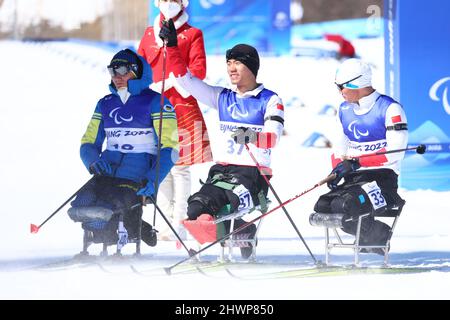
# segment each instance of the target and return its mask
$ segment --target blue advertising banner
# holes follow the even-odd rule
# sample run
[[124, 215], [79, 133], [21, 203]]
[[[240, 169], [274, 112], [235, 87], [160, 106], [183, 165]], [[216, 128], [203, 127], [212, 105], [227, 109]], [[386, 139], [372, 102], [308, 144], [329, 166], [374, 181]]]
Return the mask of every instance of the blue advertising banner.
[[233, 0], [200, 0], [198, 1], [190, 1], [188, 12], [190, 16], [190, 23], [194, 26], [200, 28], [203, 32], [205, 40], [205, 45], [207, 54], [223, 54], [228, 49], [239, 43], [246, 43], [255, 46], [259, 51], [274, 54], [282, 54], [290, 52], [290, 29], [291, 25], [290, 16], [290, 0], [255, 0], [251, 1]]
[[450, 1], [430, 0], [425, 2], [417, 0], [385, 0], [385, 39], [386, 93], [392, 96], [403, 105], [408, 119], [409, 135], [409, 145], [427, 144], [427, 154], [419, 155], [412, 152], [408, 153], [403, 163], [400, 182], [402, 187], [409, 189], [419, 189], [450, 190], [450, 37], [450, 26], [448, 22], [450, 9]]
[[[190, 24], [202, 30], [204, 35], [206, 53], [210, 55], [216, 54], [221, 56], [228, 49], [239, 43], [246, 43], [254, 46], [262, 53], [278, 55], [289, 53], [291, 48], [290, 0], [250, 0], [246, 1], [238, 0], [191, 0], [187, 9]], [[159, 10], [154, 5], [154, 0], [149, 0], [149, 25], [153, 25], [155, 17], [159, 14]]]

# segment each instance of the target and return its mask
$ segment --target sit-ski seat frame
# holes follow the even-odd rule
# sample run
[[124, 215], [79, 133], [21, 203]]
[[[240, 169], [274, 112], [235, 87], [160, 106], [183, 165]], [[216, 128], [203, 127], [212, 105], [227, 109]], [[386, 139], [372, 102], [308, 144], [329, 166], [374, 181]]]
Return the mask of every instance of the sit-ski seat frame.
[[[84, 229], [83, 240], [83, 249], [80, 253], [80, 255], [85, 255], [85, 256], [89, 255], [88, 248], [93, 243], [93, 231]], [[108, 256], [108, 246], [116, 245], [116, 252], [113, 254], [116, 256], [122, 256], [122, 251], [121, 253], [122, 247], [118, 243], [102, 242], [102, 250], [99, 256]], [[131, 243], [135, 243], [135, 255], [141, 255], [141, 227], [139, 227], [137, 237], [133, 238], [128, 238], [127, 244]], [[139, 221], [140, 225], [142, 220], [140, 217]], [[119, 217], [119, 223], [121, 221]]]
[[[342, 219], [345, 214], [315, 213], [311, 214], [310, 219], [310, 223], [315, 226], [324, 227], [325, 233], [325, 264], [330, 265], [330, 256], [332, 248], [343, 248], [352, 249], [354, 252], [354, 265], [359, 267], [359, 255], [362, 250], [381, 249], [384, 253], [384, 266], [388, 266], [390, 243], [397, 222], [406, 201], [400, 199], [398, 204], [387, 206], [382, 210], [362, 214], [352, 219], [357, 219], [357, 228], [353, 243], [344, 243], [338, 231], [338, 229], [342, 228]], [[361, 236], [361, 227], [363, 220], [370, 216], [388, 218], [392, 218], [393, 220], [390, 226], [389, 234], [386, 243], [382, 245], [360, 245]], [[330, 237], [330, 229], [332, 230], [335, 237], [333, 238]], [[337, 242], [333, 242], [334, 238]]]
[[[123, 225], [123, 221], [124, 213], [115, 213], [108, 209], [97, 207], [79, 207], [69, 209], [69, 215], [74, 221], [79, 222], [86, 223], [96, 219], [101, 221], [108, 222], [114, 215], [118, 215], [118, 220], [116, 232], [119, 232], [119, 225]], [[102, 250], [99, 256], [108, 256], [108, 246], [116, 245], [116, 249], [115, 256], [122, 256], [121, 252], [123, 245], [121, 245], [117, 242], [106, 241], [99, 242], [94, 240], [94, 232], [104, 232], [100, 229], [90, 229], [83, 226], [83, 250], [76, 256], [89, 256], [88, 247], [94, 243], [102, 243]], [[141, 255], [141, 240], [142, 216], [140, 213], [138, 221], [139, 224], [138, 229], [137, 236], [132, 238], [128, 238], [127, 243], [136, 243], [135, 255]], [[95, 211], [99, 211], [96, 215]], [[89, 217], [93, 215], [94, 213], [94, 217]]]
[[[222, 242], [221, 243], [221, 250], [220, 252], [219, 261], [234, 261], [233, 254], [233, 248], [238, 247], [246, 247], [251, 246], [252, 252], [247, 261], [256, 261], [256, 247], [258, 242], [257, 238], [263, 219], [259, 219], [256, 225], [256, 231], [254, 237], [245, 239], [240, 237], [239, 233], [234, 234], [230, 237]], [[223, 208], [216, 216], [214, 223], [217, 225], [225, 221], [230, 221], [230, 232], [235, 231], [235, 220], [240, 218], [247, 214], [255, 211], [259, 211], [263, 215], [267, 210], [270, 202], [267, 198], [264, 206], [257, 205], [252, 211], [244, 210], [229, 214], [226, 213], [228, 208]], [[225, 258], [225, 248], [229, 249], [228, 250], [227, 258]]]
[[[209, 238], [195, 239], [199, 242], [199, 247], [206, 242], [212, 242], [223, 237], [226, 233], [226, 229], [223, 223], [225, 221], [230, 221], [229, 233], [235, 231], [235, 223], [237, 219], [256, 210], [263, 214], [267, 212], [270, 201], [262, 190], [257, 195], [259, 202], [257, 206], [240, 210], [235, 212], [231, 212], [231, 205], [229, 204], [220, 209], [214, 216], [214, 223], [216, 227], [215, 239]], [[257, 236], [261, 226], [262, 218], [257, 222], [255, 234], [252, 238], [243, 238], [243, 234], [236, 233], [227, 239], [221, 241], [221, 251], [219, 259], [221, 261], [225, 261], [225, 248], [228, 248], [228, 260], [233, 262], [233, 247], [252, 247], [252, 252], [248, 259], [249, 260], [254, 261], [256, 257]], [[221, 173], [216, 173], [212, 178], [208, 178], [208, 183], [209, 183], [225, 190], [235, 190], [240, 186], [248, 192], [248, 190], [242, 185], [238, 183], [238, 179], [229, 175]], [[205, 184], [201, 181], [200, 179], [200, 184]]]
[[[208, 233], [201, 237], [192, 233], [189, 226], [189, 222], [197, 221], [199, 220], [185, 220], [184, 223], [185, 226], [197, 242], [200, 250], [202, 244], [209, 242], [213, 242], [225, 236], [227, 233], [224, 223], [226, 221], [230, 221], [230, 228], [228, 233], [233, 232], [236, 228], [235, 221], [247, 214], [257, 211], [261, 212], [262, 215], [267, 211], [270, 201], [266, 198], [265, 198], [262, 205], [258, 205], [250, 210], [241, 210], [230, 214], [230, 205], [224, 206], [214, 217], [212, 221], [204, 221], [208, 224], [212, 223], [216, 226], [214, 234]], [[255, 261], [256, 257], [256, 246], [258, 241], [257, 238], [263, 219], [260, 219], [256, 225], [256, 230], [254, 236], [251, 238], [243, 238], [241, 234], [237, 233], [226, 239], [220, 242], [221, 246], [220, 254], [218, 260], [222, 262], [229, 261], [235, 261], [233, 254], [233, 248], [240, 247], [252, 247], [252, 253], [247, 259], [250, 261]], [[225, 249], [228, 248], [228, 254], [225, 254]], [[200, 260], [200, 255], [197, 255], [197, 259]]]

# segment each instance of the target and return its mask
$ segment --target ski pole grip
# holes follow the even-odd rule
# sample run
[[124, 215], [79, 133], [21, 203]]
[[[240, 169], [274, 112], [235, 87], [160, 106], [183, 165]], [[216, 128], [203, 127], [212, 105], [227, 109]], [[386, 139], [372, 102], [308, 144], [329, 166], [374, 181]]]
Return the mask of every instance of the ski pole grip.
[[337, 175], [335, 173], [333, 173], [329, 175], [324, 179], [322, 180], [318, 183], [319, 186], [324, 184], [335, 179]]

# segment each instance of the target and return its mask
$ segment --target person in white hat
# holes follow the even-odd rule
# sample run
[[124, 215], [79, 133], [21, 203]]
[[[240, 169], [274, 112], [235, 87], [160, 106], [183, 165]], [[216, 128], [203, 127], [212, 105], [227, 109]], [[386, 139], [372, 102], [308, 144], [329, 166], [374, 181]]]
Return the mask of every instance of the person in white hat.
[[[406, 115], [401, 105], [392, 98], [381, 94], [372, 87], [372, 72], [370, 66], [365, 62], [359, 59], [348, 59], [341, 64], [336, 71], [335, 84], [345, 101], [340, 105], [337, 115], [338, 128], [334, 136], [332, 162], [336, 178], [327, 184], [331, 191], [320, 197], [315, 206], [314, 211], [324, 213], [343, 213], [353, 216], [379, 209], [384, 206], [398, 203], [401, 199], [397, 192], [398, 186], [398, 176], [400, 172], [400, 163], [404, 156], [404, 152], [376, 155], [374, 153], [406, 148], [408, 136]], [[389, 235], [390, 227], [383, 223], [372, 218], [368, 218], [364, 220], [361, 232], [362, 245], [379, 245], [387, 242]], [[344, 231], [356, 235], [356, 222], [344, 222]], [[378, 197], [369, 196], [364, 185], [375, 182], [374, 193]], [[381, 249], [375, 249], [374, 252], [384, 254]], [[343, 178], [345, 183], [338, 184]]]
[[[180, 158], [159, 187], [157, 202], [164, 213], [172, 219], [173, 224], [183, 239], [185, 239], [185, 231], [180, 221], [186, 217], [187, 201], [191, 187], [190, 165], [213, 161], [207, 129], [203, 117], [196, 99], [180, 87], [173, 78], [168, 76], [173, 72], [173, 66], [169, 63], [164, 64], [164, 44], [158, 35], [161, 29], [163, 21], [173, 19], [179, 40], [183, 58], [192, 74], [201, 79], [206, 77], [206, 58], [203, 35], [200, 29], [195, 28], [188, 24], [189, 17], [185, 10], [190, 1], [185, 0], [155, 0], [154, 5], [159, 9], [160, 13], [156, 18], [153, 25], [146, 29], [139, 46], [138, 53], [144, 57], [151, 66], [153, 71], [153, 82], [150, 88], [161, 93], [163, 78], [163, 69], [165, 65], [164, 94], [175, 108], [178, 121], [178, 128], [180, 143]], [[159, 240], [176, 240], [168, 227], [158, 233]]]

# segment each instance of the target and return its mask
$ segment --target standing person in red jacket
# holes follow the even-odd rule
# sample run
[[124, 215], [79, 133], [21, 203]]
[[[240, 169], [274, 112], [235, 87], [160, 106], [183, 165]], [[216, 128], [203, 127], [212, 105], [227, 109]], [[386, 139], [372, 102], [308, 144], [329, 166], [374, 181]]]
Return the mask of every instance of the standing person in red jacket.
[[326, 34], [325, 37], [326, 40], [337, 43], [339, 46], [339, 50], [336, 57], [338, 59], [343, 59], [354, 58], [356, 54], [355, 49], [351, 42], [342, 36], [338, 34]]
[[[179, 86], [173, 76], [169, 76], [173, 70], [171, 64], [166, 64], [164, 87], [164, 96], [169, 99], [174, 107], [177, 116], [180, 147], [180, 158], [160, 186], [158, 194], [158, 202], [164, 213], [171, 217], [174, 226], [183, 239], [186, 233], [180, 221], [186, 218], [187, 206], [187, 200], [190, 194], [191, 182], [190, 165], [212, 161], [212, 157], [207, 130], [203, 117], [196, 99]], [[162, 88], [164, 56], [163, 42], [158, 36], [162, 25], [162, 21], [172, 19], [177, 30], [178, 44], [183, 58], [192, 74], [198, 78], [204, 79], [206, 75], [206, 57], [202, 31], [188, 24], [188, 15], [184, 10], [188, 6], [189, 0], [155, 0], [155, 6], [159, 8], [160, 13], [156, 18], [153, 25], [146, 29], [139, 46], [138, 53], [144, 57], [151, 66], [153, 71], [153, 84], [149, 87], [157, 92], [161, 92]], [[159, 238], [162, 240], [171, 240], [170, 229], [160, 231]]]

